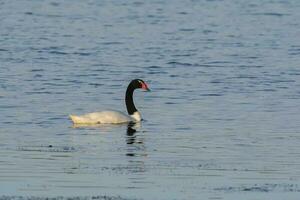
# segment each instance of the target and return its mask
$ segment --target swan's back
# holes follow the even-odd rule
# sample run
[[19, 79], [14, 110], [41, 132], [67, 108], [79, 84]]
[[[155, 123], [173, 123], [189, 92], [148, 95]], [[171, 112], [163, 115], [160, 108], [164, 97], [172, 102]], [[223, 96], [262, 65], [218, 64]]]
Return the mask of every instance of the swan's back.
[[134, 119], [127, 115], [121, 112], [117, 111], [109, 110], [111, 111], [106, 111], [90, 113], [83, 115], [80, 116], [70, 115], [70, 117], [74, 124], [113, 124], [129, 122], [134, 120]]

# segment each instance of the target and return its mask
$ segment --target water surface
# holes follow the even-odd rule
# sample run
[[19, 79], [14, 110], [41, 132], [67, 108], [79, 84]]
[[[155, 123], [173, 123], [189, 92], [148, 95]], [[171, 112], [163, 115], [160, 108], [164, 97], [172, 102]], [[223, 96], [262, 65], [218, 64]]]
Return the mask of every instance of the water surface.
[[[0, 3], [0, 192], [3, 198], [28, 197], [93, 197], [105, 195], [122, 199], [298, 199], [300, 190], [300, 65], [300, 11], [300, 2], [295, 0], [281, 1], [257, 0], [249, 2], [231, 0], [227, 1], [139, 1], [31, 1], [21, 2], [13, 0]], [[135, 102], [145, 121], [132, 127], [125, 125], [86, 127], [73, 127], [68, 118], [69, 113], [81, 114], [106, 109], [114, 109], [125, 111], [124, 95], [128, 82], [135, 78], [143, 78], [152, 89], [152, 93], [135, 92]]]

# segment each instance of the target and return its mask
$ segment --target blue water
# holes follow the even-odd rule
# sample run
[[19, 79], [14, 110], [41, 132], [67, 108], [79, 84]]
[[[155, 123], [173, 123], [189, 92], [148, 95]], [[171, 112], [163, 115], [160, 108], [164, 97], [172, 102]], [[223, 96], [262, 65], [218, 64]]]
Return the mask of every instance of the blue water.
[[[0, 1], [0, 198], [35, 197], [77, 197], [88, 198], [105, 195], [122, 199], [250, 199], [298, 199], [300, 193], [300, 0], [265, 0], [243, 1], [230, 0], [142, 1], [65, 1], [35, 0], [21, 1]], [[147, 93], [136, 91], [134, 99], [145, 121], [132, 127], [125, 125], [109, 125], [93, 127], [73, 127], [67, 116], [72, 113], [79, 114], [107, 109], [126, 111], [124, 97], [127, 85], [133, 78], [141, 78], [147, 82], [153, 92]]]

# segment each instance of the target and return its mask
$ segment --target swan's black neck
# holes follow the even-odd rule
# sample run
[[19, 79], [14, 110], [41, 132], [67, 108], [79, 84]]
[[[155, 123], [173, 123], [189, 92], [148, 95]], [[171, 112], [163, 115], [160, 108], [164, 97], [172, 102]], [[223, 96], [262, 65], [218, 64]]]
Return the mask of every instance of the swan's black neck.
[[125, 101], [127, 109], [128, 114], [131, 115], [135, 112], [137, 111], [137, 110], [134, 104], [133, 99], [133, 93], [136, 88], [135, 86], [134, 88], [134, 84], [130, 83], [128, 86], [127, 90], [126, 91]]

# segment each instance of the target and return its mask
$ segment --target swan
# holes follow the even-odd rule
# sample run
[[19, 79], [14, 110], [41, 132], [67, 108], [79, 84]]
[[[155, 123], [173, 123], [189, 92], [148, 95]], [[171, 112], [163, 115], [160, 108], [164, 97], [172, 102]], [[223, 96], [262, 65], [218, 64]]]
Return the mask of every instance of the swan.
[[138, 122], [142, 120], [141, 114], [139, 112], [136, 108], [133, 101], [133, 94], [134, 90], [140, 88], [146, 91], [150, 91], [147, 84], [142, 80], [140, 79], [133, 79], [129, 84], [126, 91], [125, 97], [125, 101], [128, 114], [128, 115], [122, 112], [113, 110], [105, 110], [107, 111], [89, 113], [82, 115], [78, 116], [74, 115], [69, 115], [70, 118], [74, 124], [116, 124], [130, 122]]

